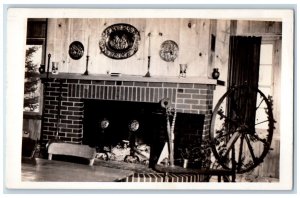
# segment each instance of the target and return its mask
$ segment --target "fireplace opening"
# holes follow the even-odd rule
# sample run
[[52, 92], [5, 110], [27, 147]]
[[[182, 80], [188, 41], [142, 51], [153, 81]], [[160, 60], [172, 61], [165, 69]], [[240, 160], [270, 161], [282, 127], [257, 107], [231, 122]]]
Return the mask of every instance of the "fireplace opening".
[[[97, 148], [98, 156], [101, 159], [123, 161], [143, 164], [151, 168], [156, 164], [165, 144], [168, 140], [166, 128], [166, 117], [160, 103], [138, 102], [106, 100], [102, 100], [84, 99], [83, 137], [82, 143]], [[181, 158], [180, 149], [186, 147], [192, 143], [198, 142], [200, 148], [204, 119], [204, 115], [183, 113], [177, 113], [176, 123], [174, 131], [175, 135], [175, 158]], [[129, 156], [138, 156], [138, 160], [132, 157]]]
[[[134, 144], [138, 152], [140, 158], [139, 161], [145, 164], [149, 164], [150, 154], [150, 149], [156, 138], [157, 115], [162, 109], [158, 103], [133, 102], [123, 101], [97, 100], [90, 100], [88, 99], [84, 101], [83, 139], [83, 144], [85, 144], [98, 148], [99, 153], [109, 153], [115, 156], [105, 156], [119, 161], [123, 161], [127, 155], [130, 155], [130, 144]], [[138, 123], [138, 128], [133, 131], [128, 125]]]

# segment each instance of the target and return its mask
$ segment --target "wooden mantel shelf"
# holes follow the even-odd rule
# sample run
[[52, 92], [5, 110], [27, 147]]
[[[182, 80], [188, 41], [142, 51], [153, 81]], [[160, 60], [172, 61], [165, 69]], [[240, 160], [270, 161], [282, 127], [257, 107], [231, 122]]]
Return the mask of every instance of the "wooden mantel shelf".
[[[135, 75], [127, 75], [123, 74], [119, 76], [114, 76], [103, 74], [94, 74], [84, 75], [76, 73], [58, 73], [60, 74], [52, 75], [54, 74], [49, 74], [48, 78], [63, 79], [69, 79], [90, 80], [94, 80], [115, 81], [124, 81], [145, 82], [158, 82], [179, 83], [186, 83], [207, 84], [217, 85], [217, 80], [207, 78], [199, 77], [188, 77], [184, 78], [174, 77], [158, 76], [146, 77]], [[46, 74], [42, 74], [40, 78], [44, 79], [48, 76]]]

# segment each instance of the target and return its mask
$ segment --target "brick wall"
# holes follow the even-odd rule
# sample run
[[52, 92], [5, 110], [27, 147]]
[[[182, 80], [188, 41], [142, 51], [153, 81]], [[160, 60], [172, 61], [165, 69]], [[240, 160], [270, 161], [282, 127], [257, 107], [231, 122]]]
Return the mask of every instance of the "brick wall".
[[[83, 116], [84, 104], [83, 99], [117, 100], [122, 101], [147, 102], [157, 103], [162, 99], [167, 97], [171, 99], [172, 105], [179, 112], [205, 115], [204, 122], [202, 139], [207, 139], [210, 126], [210, 120], [212, 111], [213, 93], [216, 85], [212, 85], [189, 83], [148, 82], [140, 82], [104, 80], [88, 80], [66, 79], [50, 79], [45, 85], [45, 100], [44, 117], [42, 126], [44, 143], [53, 138], [56, 134], [57, 126], [59, 126], [59, 131], [58, 135], [61, 140], [68, 142], [81, 143], [83, 136]], [[59, 125], [57, 118], [59, 101], [61, 98], [61, 108]]]

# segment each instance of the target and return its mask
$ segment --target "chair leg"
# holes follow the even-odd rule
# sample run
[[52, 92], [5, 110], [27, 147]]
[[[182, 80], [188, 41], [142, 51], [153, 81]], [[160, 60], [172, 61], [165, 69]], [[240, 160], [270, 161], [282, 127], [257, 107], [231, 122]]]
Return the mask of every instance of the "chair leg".
[[236, 178], [236, 176], [235, 172], [233, 172], [232, 177], [232, 182], [235, 182]]
[[218, 182], [221, 182], [221, 175], [218, 175]]
[[93, 166], [93, 165], [95, 158], [91, 159], [89, 161], [89, 166]]

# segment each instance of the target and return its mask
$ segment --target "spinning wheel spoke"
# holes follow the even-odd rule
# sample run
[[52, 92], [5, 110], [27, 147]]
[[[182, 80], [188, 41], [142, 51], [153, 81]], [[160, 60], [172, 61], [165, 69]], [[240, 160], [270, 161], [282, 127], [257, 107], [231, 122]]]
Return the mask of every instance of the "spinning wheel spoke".
[[243, 163], [242, 160], [243, 148], [244, 136], [246, 135], [242, 134], [240, 140], [241, 141], [240, 144], [239, 150], [238, 165], [237, 170], [240, 170]]
[[263, 97], [259, 104], [256, 108], [256, 110], [259, 109], [259, 108], [263, 102], [264, 100], [264, 99]]
[[256, 160], [256, 157], [254, 153], [253, 148], [247, 135], [245, 135], [246, 142], [251, 155], [253, 162], [257, 161]]
[[231, 137], [226, 146], [226, 151], [224, 155], [221, 156], [225, 157], [227, 156], [229, 152], [233, 147], [240, 135], [238, 132], [235, 132]]
[[263, 123], [270, 122], [269, 118], [268, 120], [260, 121], [262, 122], [255, 123], [255, 127], [257, 125], [259, 125]]

